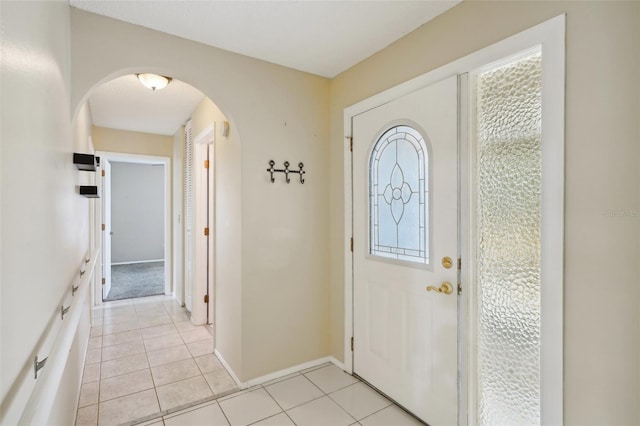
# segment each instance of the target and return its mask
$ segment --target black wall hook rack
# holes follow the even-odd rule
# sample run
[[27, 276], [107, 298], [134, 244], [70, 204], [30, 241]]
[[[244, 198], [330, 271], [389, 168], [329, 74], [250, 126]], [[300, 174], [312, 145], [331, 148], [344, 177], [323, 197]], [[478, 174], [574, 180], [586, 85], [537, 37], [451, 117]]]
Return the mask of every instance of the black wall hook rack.
[[301, 161], [298, 165], [299, 170], [289, 170], [290, 163], [287, 161], [284, 162], [284, 169], [274, 169], [275, 161], [271, 160], [270, 159], [269, 164], [270, 167], [266, 171], [270, 173], [270, 179], [271, 183], [275, 183], [274, 173], [285, 173], [285, 180], [288, 185], [290, 182], [290, 178], [289, 174], [293, 173], [295, 174], [299, 174], [300, 183], [304, 185], [304, 176], [307, 171], [303, 171], [304, 165]]

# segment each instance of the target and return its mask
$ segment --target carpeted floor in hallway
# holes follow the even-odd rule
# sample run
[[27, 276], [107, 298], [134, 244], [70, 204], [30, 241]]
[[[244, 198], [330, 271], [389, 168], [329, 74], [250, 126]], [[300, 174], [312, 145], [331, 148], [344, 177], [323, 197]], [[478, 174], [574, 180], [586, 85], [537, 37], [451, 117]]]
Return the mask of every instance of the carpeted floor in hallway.
[[165, 290], [164, 273], [164, 261], [156, 262], [141, 263], [118, 265], [112, 265], [111, 274], [111, 289], [104, 301], [110, 301], [164, 294]]

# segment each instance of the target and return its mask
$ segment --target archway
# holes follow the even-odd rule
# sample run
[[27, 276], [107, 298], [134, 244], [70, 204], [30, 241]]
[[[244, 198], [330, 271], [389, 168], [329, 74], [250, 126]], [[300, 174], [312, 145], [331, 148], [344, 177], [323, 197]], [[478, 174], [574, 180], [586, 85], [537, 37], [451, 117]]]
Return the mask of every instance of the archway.
[[[216, 314], [215, 306], [218, 302], [215, 284], [217, 275], [223, 278], [234, 270], [227, 272], [227, 267], [234, 268], [226, 262], [224, 267], [220, 271], [215, 268], [215, 254], [218, 249], [228, 252], [227, 243], [233, 236], [229, 233], [224, 233], [219, 239], [216, 231], [216, 223], [220, 221], [227, 223], [234, 220], [236, 229], [240, 228], [240, 215], [235, 211], [229, 211], [222, 205], [216, 206], [216, 197], [229, 198], [235, 190], [239, 205], [240, 186], [232, 181], [221, 177], [222, 192], [217, 194], [214, 170], [219, 159], [224, 163], [223, 167], [240, 169], [240, 149], [228, 150], [229, 146], [237, 146], [239, 140], [233, 125], [222, 111], [203, 93], [203, 101], [191, 113], [192, 129], [191, 135], [193, 158], [194, 207], [197, 212], [193, 226], [194, 234], [200, 241], [200, 249], [195, 251], [193, 271], [196, 284], [191, 293], [193, 303], [189, 306], [194, 324], [215, 323], [216, 328], [224, 327], [224, 321], [214, 321]], [[185, 190], [183, 172], [183, 139], [179, 138], [179, 143], [175, 144], [171, 158], [173, 173], [171, 180], [172, 205], [170, 215], [172, 242], [171, 247], [173, 270], [171, 277], [171, 292], [181, 303], [185, 305], [185, 277], [183, 265], [184, 249], [184, 223], [183, 194]], [[130, 75], [132, 69], [122, 69], [98, 80], [82, 97], [82, 103], [77, 106], [73, 121], [82, 119], [81, 115], [86, 113], [85, 106], [93, 93], [102, 85], [119, 77]], [[221, 153], [216, 153], [216, 140], [226, 145]], [[94, 137], [95, 150], [105, 150]], [[201, 228], [210, 228], [208, 238], [201, 232]], [[208, 170], [201, 166], [206, 160], [212, 165]], [[149, 68], [139, 67], [132, 71], [148, 71]], [[157, 71], [166, 75], [171, 73], [164, 71]], [[239, 268], [239, 255], [235, 266]], [[101, 225], [100, 221], [96, 219], [95, 224]], [[97, 290], [101, 286], [98, 279]], [[95, 235], [100, 236], [99, 228]]]

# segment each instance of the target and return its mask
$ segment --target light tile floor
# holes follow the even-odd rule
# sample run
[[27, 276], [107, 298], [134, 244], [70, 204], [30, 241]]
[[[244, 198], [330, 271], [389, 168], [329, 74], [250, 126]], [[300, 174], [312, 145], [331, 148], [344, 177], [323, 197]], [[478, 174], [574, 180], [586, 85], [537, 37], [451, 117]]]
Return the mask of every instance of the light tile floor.
[[422, 424], [383, 396], [356, 378], [345, 373], [332, 364], [326, 364], [256, 386], [248, 390], [240, 391], [224, 397], [151, 420], [144, 425], [165, 426], [241, 426], [245, 425], [276, 426], [296, 425], [301, 426], [348, 426], [352, 425], [373, 426], [417, 426]]
[[108, 303], [93, 312], [94, 318], [79, 404], [76, 425], [119, 425], [140, 424], [148, 426], [214, 426], [243, 425], [282, 426], [287, 425], [310, 426], [409, 426], [422, 424], [383, 396], [356, 378], [345, 373], [331, 363], [305, 370], [238, 392], [234, 382], [212, 352], [213, 346], [212, 337], [207, 327], [190, 325], [183, 308], [164, 296]]
[[177, 305], [173, 299], [165, 296], [151, 297], [110, 302], [92, 310], [92, 325], [79, 400], [76, 425], [112, 425], [131, 424], [170, 413], [238, 390], [235, 383], [213, 353], [213, 340], [210, 327], [192, 325], [184, 309]]

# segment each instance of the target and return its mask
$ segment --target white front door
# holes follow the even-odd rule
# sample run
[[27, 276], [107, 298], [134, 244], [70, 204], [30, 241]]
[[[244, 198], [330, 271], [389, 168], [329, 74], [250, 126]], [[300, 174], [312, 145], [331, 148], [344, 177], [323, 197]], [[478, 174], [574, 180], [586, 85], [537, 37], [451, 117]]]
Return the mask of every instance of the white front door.
[[111, 165], [109, 161], [103, 157], [102, 160], [102, 169], [104, 173], [102, 177], [102, 216], [103, 220], [102, 257], [103, 280], [102, 291], [102, 296], [103, 300], [107, 298], [111, 288], [111, 239], [112, 235], [111, 224]]
[[454, 76], [354, 117], [353, 126], [354, 348], [353, 371], [431, 426], [457, 424], [457, 333], [458, 233], [457, 132], [458, 90], [457, 77]]

